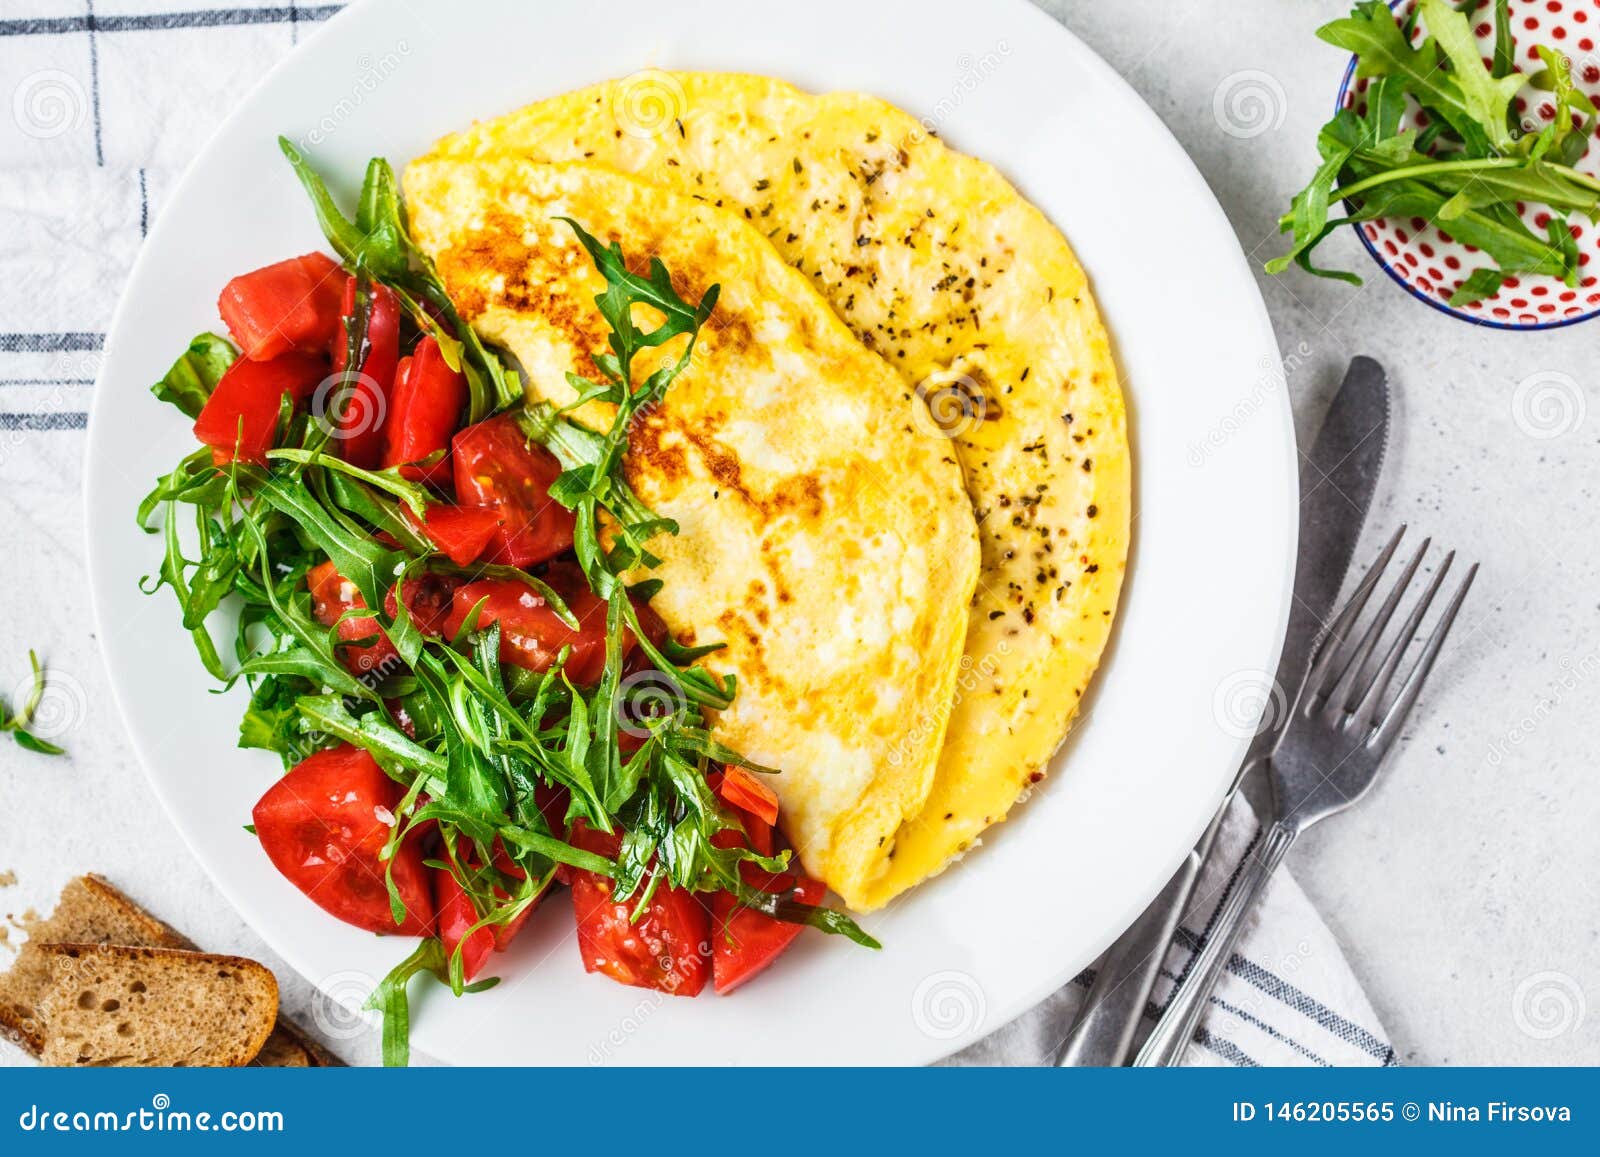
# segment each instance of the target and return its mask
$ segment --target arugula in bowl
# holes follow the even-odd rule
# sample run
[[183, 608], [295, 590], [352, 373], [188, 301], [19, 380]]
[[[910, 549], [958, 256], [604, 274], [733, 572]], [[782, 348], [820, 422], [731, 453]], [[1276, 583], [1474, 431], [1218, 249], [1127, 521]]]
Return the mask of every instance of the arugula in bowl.
[[[1557, 49], [1540, 44], [1533, 51], [1544, 67], [1531, 75], [1516, 70], [1508, 0], [1493, 0], [1495, 43], [1487, 65], [1467, 14], [1476, 0], [1454, 7], [1444, 0], [1419, 0], [1402, 18], [1378, 0], [1361, 0], [1348, 16], [1318, 29], [1320, 39], [1356, 54], [1356, 76], [1370, 79], [1363, 109], [1341, 108], [1317, 137], [1321, 165], [1278, 224], [1294, 238], [1289, 251], [1267, 263], [1267, 272], [1280, 273], [1293, 263], [1314, 274], [1360, 284], [1357, 274], [1315, 267], [1311, 258], [1317, 246], [1339, 225], [1392, 217], [1423, 217], [1494, 262], [1471, 272], [1449, 301], [1457, 307], [1495, 295], [1507, 278], [1523, 274], [1550, 275], [1576, 287], [1579, 279], [1579, 253], [1568, 219], [1575, 212], [1596, 220], [1600, 180], [1573, 167], [1588, 147], [1597, 116], [1593, 102], [1574, 86], [1569, 59]], [[1531, 87], [1545, 94], [1555, 116], [1543, 126], [1519, 121], [1513, 107], [1520, 92]], [[1543, 237], [1528, 227], [1519, 214], [1519, 202], [1547, 205], [1551, 214]], [[1426, 127], [1403, 127], [1413, 105], [1426, 113]], [[1348, 215], [1331, 217], [1332, 206], [1343, 201]], [[1428, 35], [1413, 44], [1419, 23]]]

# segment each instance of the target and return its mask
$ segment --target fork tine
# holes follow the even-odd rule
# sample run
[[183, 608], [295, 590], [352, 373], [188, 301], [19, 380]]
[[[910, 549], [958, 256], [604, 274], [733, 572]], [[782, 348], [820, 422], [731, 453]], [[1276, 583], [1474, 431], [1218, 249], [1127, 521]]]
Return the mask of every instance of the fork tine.
[[1394, 741], [1416, 701], [1479, 569], [1475, 563], [1469, 570], [1435, 628], [1423, 652], [1380, 726], [1367, 741], [1367, 745], [1381, 752]]
[[1414, 641], [1424, 616], [1454, 561], [1455, 552], [1451, 551], [1447, 555], [1407, 618], [1360, 702], [1355, 708], [1355, 725], [1361, 728], [1370, 728], [1377, 724], [1383, 699], [1410, 643]]
[[1357, 686], [1381, 637], [1402, 598], [1410, 585], [1420, 564], [1431, 544], [1431, 538], [1426, 538], [1405, 568], [1360, 640], [1329, 695], [1328, 710], [1335, 716], [1353, 711], [1358, 697]]
[[1359, 616], [1406, 530], [1406, 525], [1402, 524], [1395, 532], [1348, 601], [1325, 631], [1315, 660], [1312, 665], [1305, 682], [1306, 706], [1308, 710], [1323, 687], [1328, 671], [1334, 664], [1336, 655]]

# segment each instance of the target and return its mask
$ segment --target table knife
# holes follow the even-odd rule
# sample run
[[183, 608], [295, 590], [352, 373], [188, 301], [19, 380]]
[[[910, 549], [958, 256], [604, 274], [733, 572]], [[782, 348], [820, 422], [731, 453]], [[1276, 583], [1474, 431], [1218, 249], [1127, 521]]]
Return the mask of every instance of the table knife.
[[[1277, 685], [1296, 687], [1338, 595], [1376, 487], [1388, 442], [1390, 407], [1386, 373], [1374, 359], [1359, 356], [1352, 360], [1309, 454], [1301, 456], [1299, 546], [1289, 621], [1278, 667]], [[1280, 720], [1273, 719], [1255, 737], [1238, 774], [1208, 828], [1163, 889], [1130, 928], [1103, 955], [1095, 966], [1095, 977], [1056, 1061], [1057, 1065], [1125, 1065], [1166, 953], [1224, 815], [1248, 772], [1272, 750]]]

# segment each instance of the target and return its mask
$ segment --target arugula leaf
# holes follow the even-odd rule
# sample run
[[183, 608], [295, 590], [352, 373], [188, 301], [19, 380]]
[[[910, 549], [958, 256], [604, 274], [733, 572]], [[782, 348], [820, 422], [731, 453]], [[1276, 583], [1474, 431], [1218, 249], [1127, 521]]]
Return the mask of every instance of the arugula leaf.
[[216, 334], [207, 332], [196, 336], [163, 377], [150, 388], [157, 398], [174, 406], [190, 418], [196, 418], [224, 373], [238, 356], [230, 342]]
[[[1511, 127], [1511, 102], [1526, 80], [1518, 73], [1497, 77], [1484, 69], [1477, 40], [1468, 17], [1442, 0], [1419, 0], [1418, 6], [1422, 19], [1450, 66], [1449, 77], [1459, 95], [1463, 112], [1482, 130], [1490, 149], [1500, 154], [1508, 150], [1513, 142]], [[1447, 115], [1453, 126], [1456, 121]]]
[[1459, 306], [1494, 296], [1502, 287], [1509, 274], [1497, 269], [1479, 268], [1472, 271], [1450, 298], [1450, 305]]
[[[378, 1011], [382, 1018], [382, 1054], [385, 1067], [406, 1067], [409, 1062], [409, 984], [414, 977], [422, 973], [432, 974], [441, 984], [449, 985], [449, 966], [441, 942], [436, 938], [429, 938], [422, 941], [412, 954], [395, 967], [374, 990], [364, 1007]], [[464, 987], [463, 991], [475, 993], [488, 990], [498, 983], [498, 978], [489, 978]]]
[[[521, 381], [460, 317], [433, 265], [410, 238], [405, 212], [392, 169], [386, 160], [375, 158], [369, 163], [355, 222], [345, 218], [320, 175], [287, 138], [279, 137], [279, 145], [309, 197], [321, 228], [336, 252], [353, 270], [369, 272], [394, 290], [415, 321], [425, 332], [449, 336], [440, 346], [448, 364], [467, 374], [471, 400], [469, 421], [475, 423], [522, 400]], [[430, 309], [444, 320], [437, 322]]]
[[404, 568], [406, 559], [399, 551], [388, 548], [372, 539], [358, 536], [339, 523], [305, 486], [272, 474], [262, 482], [257, 492], [260, 498], [295, 521], [308, 537], [332, 559], [339, 574], [355, 584], [369, 608], [381, 606], [389, 586]]

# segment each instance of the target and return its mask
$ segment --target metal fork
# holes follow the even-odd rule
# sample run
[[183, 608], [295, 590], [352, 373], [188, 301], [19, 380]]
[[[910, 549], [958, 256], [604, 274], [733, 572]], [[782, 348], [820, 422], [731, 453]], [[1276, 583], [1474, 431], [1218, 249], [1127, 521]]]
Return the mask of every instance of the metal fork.
[[1216, 983], [1231, 958], [1246, 915], [1297, 836], [1310, 826], [1353, 805], [1373, 784], [1385, 755], [1398, 736], [1438, 656], [1478, 570], [1475, 563], [1458, 586], [1397, 693], [1387, 695], [1396, 674], [1454, 560], [1454, 551], [1447, 555], [1379, 659], [1379, 645], [1432, 541], [1424, 540], [1365, 629], [1358, 636], [1356, 626], [1407, 528], [1401, 525], [1324, 635], [1267, 768], [1272, 791], [1272, 822], [1254, 856], [1245, 863], [1207, 939], [1133, 1064], [1141, 1066], [1178, 1064], [1202, 1017]]

